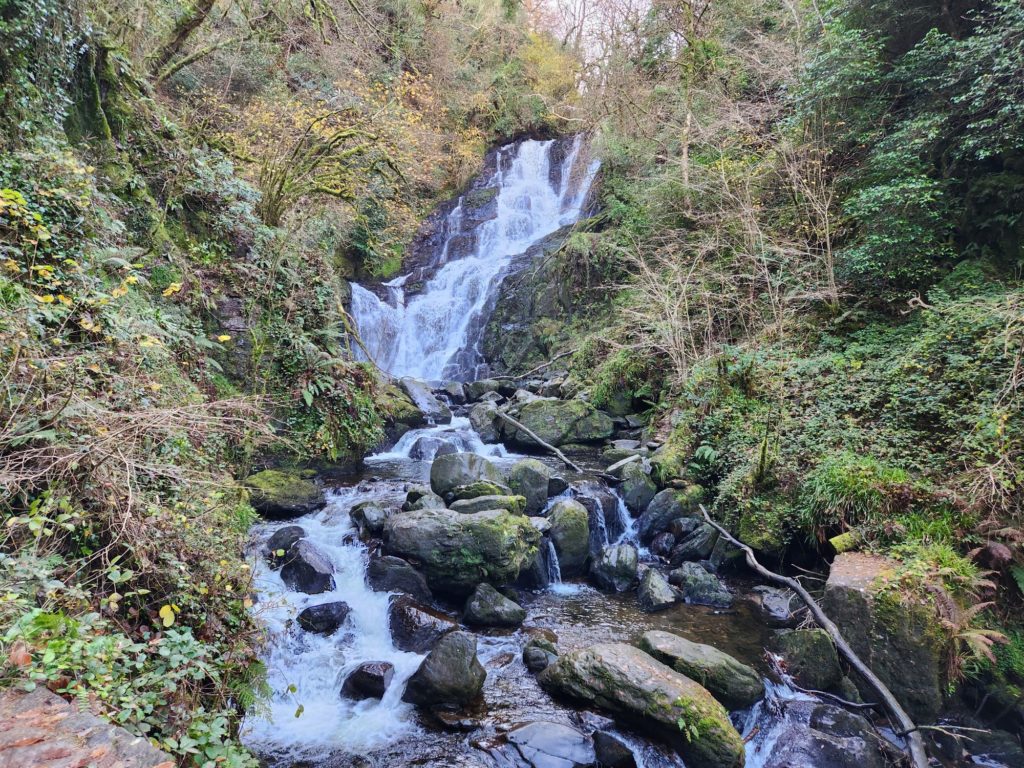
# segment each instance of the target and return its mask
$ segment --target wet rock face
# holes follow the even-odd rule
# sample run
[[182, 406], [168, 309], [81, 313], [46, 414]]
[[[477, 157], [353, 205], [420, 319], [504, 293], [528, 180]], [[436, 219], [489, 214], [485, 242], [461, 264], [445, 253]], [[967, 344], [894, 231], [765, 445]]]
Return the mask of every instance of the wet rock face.
[[672, 571], [669, 576], [670, 583], [679, 587], [687, 603], [707, 605], [718, 607], [731, 607], [733, 600], [733, 596], [721, 581], [714, 575], [708, 572], [697, 563], [687, 562], [677, 569]]
[[486, 676], [486, 672], [477, 657], [475, 635], [460, 631], [454, 631], [441, 638], [429, 653], [415, 673], [409, 679], [402, 700], [421, 706], [430, 708], [447, 706], [462, 707], [469, 705], [480, 697]]
[[514, 514], [523, 514], [526, 506], [526, 500], [523, 496], [515, 495], [485, 495], [470, 499], [466, 499], [453, 502], [450, 507], [453, 511], [465, 513], [469, 513], [490, 510], [505, 510]]
[[467, 625], [474, 626], [509, 627], [517, 626], [525, 620], [526, 612], [521, 606], [504, 596], [488, 584], [480, 584], [467, 602], [464, 611], [464, 620]]
[[286, 561], [287, 552], [296, 542], [305, 537], [305, 531], [302, 527], [295, 525], [288, 525], [274, 532], [267, 541], [263, 548], [264, 556], [271, 568], [275, 569], [281, 567]]
[[517, 768], [593, 768], [596, 764], [595, 748], [591, 737], [566, 725], [544, 721], [529, 723], [509, 731], [506, 736], [507, 744], [499, 750], [507, 765]]
[[558, 650], [551, 641], [543, 638], [535, 637], [529, 640], [524, 647], [522, 656], [524, 664], [530, 672], [537, 674], [544, 670], [558, 658]]
[[820, 629], [803, 629], [779, 632], [774, 641], [775, 645], [784, 658], [787, 670], [799, 686], [809, 689], [826, 691], [835, 688], [840, 682], [842, 675], [837, 651], [831, 639], [825, 631]]
[[424, 576], [413, 568], [410, 564], [400, 558], [389, 556], [382, 556], [370, 560], [367, 571], [367, 582], [374, 591], [403, 592], [422, 602], [430, 603], [433, 598]]
[[719, 535], [711, 525], [704, 523], [674, 546], [670, 553], [670, 563], [676, 568], [686, 561], [707, 559], [713, 551]]
[[657, 487], [649, 473], [649, 468], [644, 466], [643, 461], [632, 461], [621, 470], [622, 481], [619, 490], [628, 509], [635, 515], [642, 513], [652, 501], [657, 491]]
[[761, 585], [754, 588], [753, 592], [757, 595], [756, 604], [763, 620], [770, 625], [778, 627], [786, 627], [793, 626], [797, 620], [796, 611], [800, 609], [802, 605], [801, 601], [792, 590]]
[[497, 409], [495, 404], [488, 402], [482, 402], [473, 406], [469, 413], [470, 424], [484, 442], [494, 443], [499, 441]]
[[311, 477], [307, 477], [305, 472], [286, 470], [265, 470], [246, 477], [244, 484], [251, 492], [251, 503], [256, 510], [269, 519], [287, 519], [311, 513], [323, 507], [326, 501], [324, 492]]
[[377, 502], [363, 502], [353, 507], [349, 512], [349, 516], [360, 532], [360, 537], [363, 538], [379, 536], [383, 530], [384, 523], [388, 515], [388, 511]]
[[333, 567], [326, 555], [307, 539], [300, 539], [287, 551], [286, 560], [281, 569], [281, 577], [286, 586], [293, 590], [310, 594], [318, 594], [335, 589], [333, 574]]
[[774, 745], [764, 764], [766, 768], [794, 768], [798, 766], [813, 766], [817, 768], [882, 768], [888, 764], [879, 748], [881, 738], [865, 718], [835, 706], [814, 701], [785, 701], [782, 706], [783, 723]]
[[444, 509], [414, 510], [388, 518], [384, 530], [385, 549], [388, 553], [419, 563], [431, 590], [458, 596], [468, 595], [480, 583], [504, 584], [513, 582], [523, 568], [535, 558], [540, 536], [527, 517], [497, 510], [469, 513], [462, 513]]
[[754, 669], [740, 662], [731, 656], [711, 646], [692, 642], [676, 635], [662, 631], [648, 631], [641, 637], [638, 646], [656, 659], [705, 686], [718, 700], [729, 707], [740, 708], [750, 706], [764, 696], [765, 690], [761, 677]]
[[658, 534], [669, 530], [672, 521], [681, 518], [693, 518], [701, 516], [697, 507], [702, 495], [701, 489], [696, 485], [684, 490], [666, 489], [657, 493], [640, 516], [638, 524], [638, 533], [642, 543], [648, 543]]
[[400, 650], [418, 653], [425, 653], [436, 644], [441, 637], [458, 628], [458, 623], [444, 614], [403, 595], [392, 598], [389, 608], [389, 624], [394, 644]]
[[837, 556], [832, 565], [822, 602], [822, 606], [854, 650], [890, 689], [916, 722], [932, 722], [942, 708], [945, 683], [945, 667], [943, 663], [950, 639], [944, 631], [934, 603], [898, 601], [898, 591], [883, 589], [893, 570], [893, 562], [881, 557], [860, 553], [845, 553]]
[[653, 568], [648, 568], [641, 580], [638, 590], [638, 601], [642, 609], [646, 612], [654, 612], [667, 609], [680, 600], [679, 596], [662, 573]]
[[346, 697], [358, 700], [370, 698], [381, 699], [384, 695], [394, 676], [394, 667], [390, 662], [377, 661], [362, 663], [347, 677], [342, 687], [341, 694]]
[[28, 693], [17, 690], [8, 690], [0, 694], [0, 765], [11, 768], [44, 767], [49, 768], [87, 766], [94, 768], [174, 768], [175, 763], [170, 756], [154, 747], [147, 739], [137, 736], [94, 715], [80, 712], [78, 708], [42, 686]]
[[400, 379], [399, 385], [405, 392], [416, 407], [430, 423], [439, 424], [449, 423], [452, 415], [450, 409], [438, 398], [434, 394], [429, 384], [423, 381], [408, 377]]
[[596, 731], [593, 735], [595, 753], [598, 764], [602, 768], [637, 768], [637, 763], [632, 751], [620, 738], [606, 731]]
[[297, 617], [297, 621], [301, 628], [308, 632], [327, 635], [334, 633], [344, 622], [351, 610], [348, 604], [342, 601], [337, 601], [310, 606], [303, 610]]
[[562, 575], [568, 577], [581, 575], [585, 572], [589, 554], [589, 527], [587, 510], [578, 501], [564, 498], [553, 505], [548, 516], [551, 526], [549, 534], [557, 552]]
[[638, 563], [638, 551], [632, 544], [622, 544], [605, 547], [600, 556], [591, 566], [591, 576], [598, 586], [605, 590], [615, 592], [625, 592], [632, 588], [637, 579]]
[[[631, 720], [660, 736], [674, 747], [688, 764], [710, 768], [740, 768], [744, 763], [744, 746], [726, 711], [707, 690], [693, 680], [676, 672], [642, 651], [629, 645], [610, 643], [597, 645], [562, 655], [539, 676], [540, 683], [548, 690]], [[679, 725], [680, 720], [690, 725], [689, 738]]]

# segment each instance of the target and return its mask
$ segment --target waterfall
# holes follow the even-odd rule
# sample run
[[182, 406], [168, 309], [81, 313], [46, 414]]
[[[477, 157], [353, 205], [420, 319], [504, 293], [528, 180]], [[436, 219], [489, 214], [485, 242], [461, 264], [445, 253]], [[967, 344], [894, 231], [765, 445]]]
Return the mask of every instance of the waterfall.
[[476, 379], [483, 364], [478, 345], [497, 294], [497, 290], [512, 261], [547, 236], [579, 219], [599, 163], [586, 160], [583, 136], [576, 136], [564, 158], [559, 157], [560, 142], [527, 140], [498, 150], [493, 174], [472, 193], [462, 196], [444, 222], [445, 242], [429, 261], [439, 268], [419, 293], [407, 297], [404, 287], [408, 274], [385, 284], [388, 294], [386, 302], [364, 287], [353, 283], [352, 313], [365, 348], [380, 367], [396, 376], [410, 376], [428, 381]]
[[559, 562], [556, 550], [552, 541], [548, 538], [547, 543], [547, 560], [549, 585], [558, 585], [562, 584], [562, 579]]

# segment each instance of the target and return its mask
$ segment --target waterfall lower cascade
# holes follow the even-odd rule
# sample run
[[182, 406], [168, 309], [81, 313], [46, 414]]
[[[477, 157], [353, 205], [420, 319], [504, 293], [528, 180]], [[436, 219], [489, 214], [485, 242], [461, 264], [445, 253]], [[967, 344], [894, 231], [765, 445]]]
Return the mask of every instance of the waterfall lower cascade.
[[385, 284], [387, 300], [354, 283], [351, 310], [363, 343], [376, 365], [397, 377], [409, 376], [428, 381], [477, 379], [483, 361], [477, 346], [496, 292], [513, 259], [554, 232], [579, 220], [599, 164], [588, 159], [583, 136], [576, 136], [562, 158], [562, 142], [526, 140], [497, 150], [494, 173], [460, 199], [444, 223], [445, 238], [439, 252], [431, 257], [438, 270], [417, 295], [406, 297], [407, 274]]

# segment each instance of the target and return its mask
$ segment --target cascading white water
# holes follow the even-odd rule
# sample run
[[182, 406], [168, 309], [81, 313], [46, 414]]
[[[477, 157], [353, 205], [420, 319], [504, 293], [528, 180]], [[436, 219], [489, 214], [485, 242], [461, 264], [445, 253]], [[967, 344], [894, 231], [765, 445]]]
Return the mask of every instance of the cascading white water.
[[449, 215], [445, 230], [448, 236], [436, 260], [441, 267], [418, 294], [406, 300], [403, 289], [407, 275], [390, 282], [388, 302], [358, 284], [353, 284], [352, 312], [363, 343], [377, 365], [395, 376], [409, 376], [430, 381], [473, 377], [475, 364], [465, 362], [466, 355], [478, 362], [477, 337], [483, 329], [483, 317], [511, 260], [551, 233], [578, 220], [599, 164], [585, 159], [583, 136], [576, 137], [560, 168], [552, 169], [552, 154], [557, 142], [527, 140], [498, 151], [496, 170], [486, 188], [496, 188], [496, 216], [476, 226], [473, 251], [458, 259], [450, 257], [452, 241], [463, 234], [463, 198]]
[[[372, 750], [416, 729], [411, 720], [412, 706], [400, 701], [405, 682], [423, 660], [421, 655], [397, 650], [392, 640], [388, 619], [389, 593], [371, 591], [364, 578], [368, 553], [358, 540], [347, 510], [361, 497], [357, 487], [332, 492], [327, 506], [318, 513], [285, 523], [270, 523], [257, 528], [256, 538], [261, 541], [283, 526], [300, 524], [311, 541], [328, 557], [334, 570], [335, 590], [311, 596], [286, 587], [278, 571], [272, 571], [259, 556], [252, 558], [260, 601], [255, 609], [269, 631], [266, 661], [269, 685], [273, 692], [266, 712], [247, 717], [242, 737], [249, 746], [266, 753], [285, 750], [293, 757], [316, 757], [342, 744], [353, 750]], [[394, 678], [382, 700], [353, 701], [340, 695], [341, 686], [349, 671], [366, 661], [386, 661], [394, 665]], [[344, 601], [351, 609], [343, 628], [330, 637], [304, 632], [293, 620], [307, 606], [336, 601]]]

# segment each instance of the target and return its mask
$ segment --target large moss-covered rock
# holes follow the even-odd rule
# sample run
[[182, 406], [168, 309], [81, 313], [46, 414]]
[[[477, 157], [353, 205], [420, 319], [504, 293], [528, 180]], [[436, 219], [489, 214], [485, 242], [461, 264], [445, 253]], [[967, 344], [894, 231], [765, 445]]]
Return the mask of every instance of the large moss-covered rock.
[[447, 634], [440, 639], [408, 681], [402, 700], [418, 705], [431, 708], [448, 706], [463, 707], [472, 703], [480, 697], [486, 676], [486, 672], [477, 657], [475, 636], [466, 632], [456, 631]]
[[314, 479], [308, 477], [306, 472], [294, 470], [269, 469], [251, 475], [243, 482], [250, 491], [252, 505], [259, 512], [270, 519], [284, 519], [300, 516], [317, 510], [325, 505], [325, 495]]
[[[519, 422], [549, 444], [559, 446], [576, 443], [587, 443], [596, 442], [610, 437], [614, 428], [611, 418], [582, 400], [554, 400], [540, 399], [523, 405], [515, 416]], [[528, 447], [537, 447], [535, 441], [525, 433], [504, 421], [500, 427], [503, 438], [517, 445]]]
[[741, 708], [749, 706], [764, 696], [765, 689], [761, 678], [754, 669], [740, 662], [731, 656], [711, 646], [692, 642], [669, 632], [659, 631], [648, 631], [642, 636], [638, 644], [640, 648], [668, 666], [700, 683], [727, 706]]
[[526, 498], [525, 512], [528, 515], [537, 515], [547, 503], [549, 484], [554, 473], [549, 467], [536, 459], [524, 459], [515, 463], [509, 471], [508, 478], [508, 484], [513, 492]]
[[477, 512], [487, 510], [503, 509], [514, 514], [523, 514], [526, 507], [526, 500], [523, 496], [495, 495], [484, 495], [471, 498], [455, 501], [449, 507], [454, 511], [465, 513]]
[[683, 489], [665, 489], [656, 494], [640, 516], [638, 523], [638, 533], [642, 543], [649, 543], [657, 534], [667, 531], [672, 521], [679, 518], [700, 516], [699, 507], [703, 492], [699, 485], [691, 485]]
[[498, 468], [484, 457], [471, 453], [454, 453], [437, 457], [431, 465], [430, 480], [432, 491], [450, 502], [459, 489], [479, 483], [488, 483], [495, 487], [504, 487], [504, 477]]
[[600, 644], [561, 655], [539, 675], [539, 679], [544, 687], [554, 692], [600, 708], [634, 722], [654, 732], [671, 744], [683, 757], [687, 764], [704, 768], [741, 768], [745, 758], [742, 738], [733, 726], [724, 707], [700, 684], [668, 667], [637, 648], [623, 644]]
[[843, 677], [836, 648], [828, 634], [823, 629], [802, 629], [781, 632], [776, 636], [774, 644], [784, 657], [787, 669], [799, 686], [813, 690], [827, 690], [835, 688]]
[[549, 535], [557, 553], [561, 572], [563, 576], [569, 577], [581, 575], [586, 572], [586, 567], [589, 556], [589, 533], [588, 512], [583, 505], [573, 499], [563, 499], [553, 505], [547, 517], [551, 524]]
[[525, 516], [494, 510], [472, 513], [461, 513], [445, 509], [414, 510], [388, 518], [384, 530], [385, 547], [388, 552], [418, 564], [432, 590], [466, 596], [480, 583], [504, 584], [514, 581], [522, 568], [535, 558], [541, 535]]
[[[951, 640], [939, 618], [934, 600], [906, 596], [894, 583], [896, 564], [891, 560], [870, 554], [853, 552], [838, 555], [832, 564], [822, 603], [823, 607], [855, 651], [891, 690], [916, 722], [933, 722], [943, 704], [943, 692], [946, 681], [944, 660]], [[930, 585], [933, 594], [941, 594], [941, 585]]]

